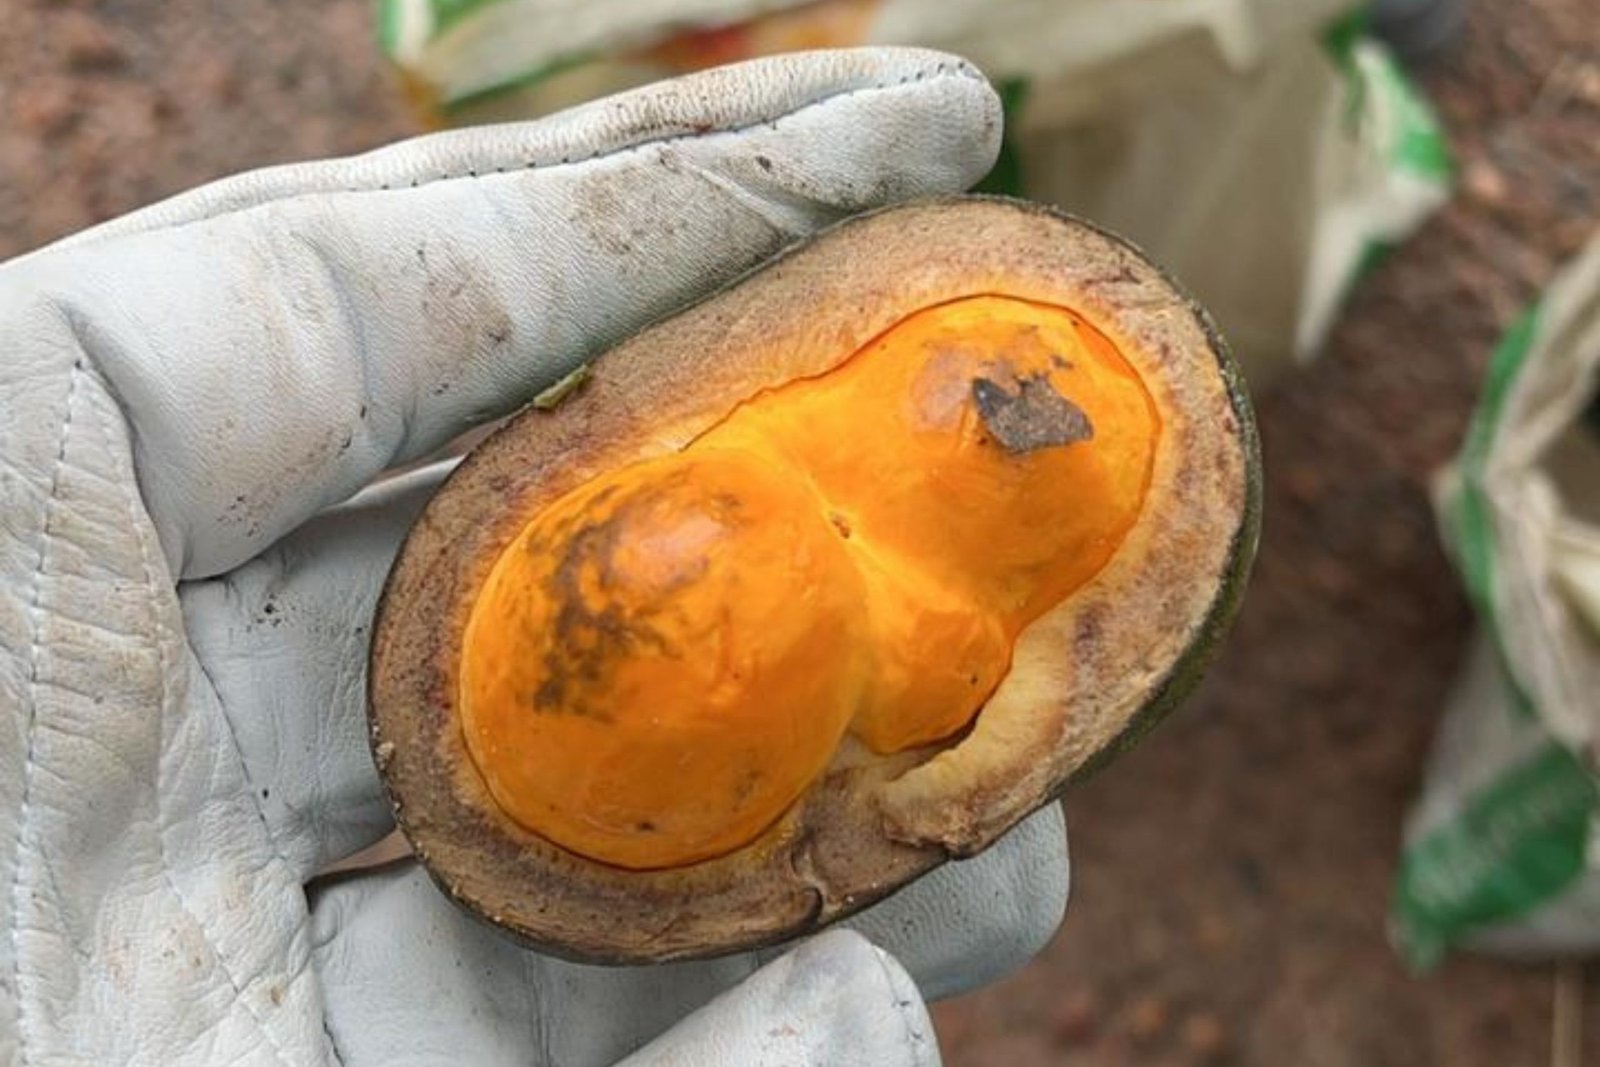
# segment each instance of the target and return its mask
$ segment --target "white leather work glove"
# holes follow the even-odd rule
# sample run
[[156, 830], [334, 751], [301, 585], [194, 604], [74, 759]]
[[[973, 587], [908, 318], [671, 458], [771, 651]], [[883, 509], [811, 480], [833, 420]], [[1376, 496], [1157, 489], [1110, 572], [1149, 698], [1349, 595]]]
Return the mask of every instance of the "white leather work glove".
[[1065, 903], [1067, 867], [1060, 813], [1051, 807], [980, 858], [944, 868], [853, 924], [906, 967], [852, 932], [828, 933], [793, 952], [651, 968], [588, 968], [531, 954], [456, 911], [410, 861], [306, 885], [320, 869], [386, 835], [393, 826], [365, 744], [365, 654], [374, 602], [398, 542], [440, 475], [432, 468], [367, 488], [379, 474], [513, 408], [631, 331], [724, 283], [796, 237], [860, 208], [969, 186], [997, 152], [1000, 112], [987, 83], [954, 57], [913, 50], [861, 50], [761, 60], [647, 88], [533, 123], [443, 133], [346, 160], [270, 169], [226, 180], [109, 223], [0, 267], [0, 865], [0, 1064], [605, 1065], [634, 1052], [634, 1064], [933, 1064], [938, 1052], [920, 999], [968, 989], [1022, 962], [1053, 932]]

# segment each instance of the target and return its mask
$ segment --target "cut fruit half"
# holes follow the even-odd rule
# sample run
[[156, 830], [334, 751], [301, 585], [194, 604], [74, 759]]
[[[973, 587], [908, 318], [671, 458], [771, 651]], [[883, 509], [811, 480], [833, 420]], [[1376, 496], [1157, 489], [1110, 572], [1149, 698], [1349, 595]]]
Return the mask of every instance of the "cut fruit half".
[[1259, 514], [1260, 458], [1245, 390], [1206, 314], [1130, 245], [1083, 222], [1019, 201], [960, 198], [901, 206], [854, 218], [797, 246], [731, 287], [608, 351], [563, 404], [530, 407], [475, 449], [429, 503], [394, 564], [375, 629], [370, 679], [372, 744], [401, 828], [436, 879], [462, 905], [543, 950], [590, 961], [639, 962], [721, 954], [793, 937], [855, 912], [952, 857], [972, 855], [1143, 732], [1192, 685], [1235, 608], [1253, 554]]

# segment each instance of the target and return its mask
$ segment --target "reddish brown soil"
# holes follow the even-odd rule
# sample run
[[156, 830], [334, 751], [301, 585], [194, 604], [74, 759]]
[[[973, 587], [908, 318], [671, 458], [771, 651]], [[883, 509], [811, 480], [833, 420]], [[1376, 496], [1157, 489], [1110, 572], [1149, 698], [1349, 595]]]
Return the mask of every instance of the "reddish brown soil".
[[260, 165], [349, 153], [417, 132], [398, 86], [378, 58], [367, 0], [321, 0], [313, 4], [280, 4], [265, 0], [213, 3], [202, 0], [7, 0], [0, 40], [0, 256], [7, 256], [216, 177]]
[[[1465, 40], [1424, 74], [1463, 161], [1463, 194], [1361, 287], [1324, 360], [1261, 404], [1268, 468], [1266, 532], [1256, 579], [1237, 630], [1202, 694], [1136, 753], [1072, 796], [1076, 897], [1061, 935], [1029, 969], [995, 988], [936, 1008], [947, 1061], [956, 1067], [1080, 1064], [1521, 1067], [1548, 1063], [1552, 972], [1462, 959], [1423, 979], [1407, 974], [1385, 942], [1385, 914], [1402, 816], [1471, 619], [1436, 542], [1426, 497], [1427, 475], [1455, 449], [1491, 346], [1504, 324], [1596, 228], [1600, 212], [1600, 15], [1593, 0], [1477, 1]], [[250, 166], [359, 150], [416, 131], [396, 84], [375, 55], [366, 0], [331, 0], [318, 4], [15, 0], [0, 49], [0, 257], [211, 178]], [[1591, 1062], [1600, 1061], [1600, 1002], [1585, 1017]]]

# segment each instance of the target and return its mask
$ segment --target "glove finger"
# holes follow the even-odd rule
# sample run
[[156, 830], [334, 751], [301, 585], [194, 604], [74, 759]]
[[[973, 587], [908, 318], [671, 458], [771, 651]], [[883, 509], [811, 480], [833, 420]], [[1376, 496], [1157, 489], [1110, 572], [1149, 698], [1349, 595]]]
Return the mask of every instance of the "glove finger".
[[822, 934], [762, 968], [735, 988], [716, 998], [623, 1062], [617, 1067], [698, 1067], [705, 1064], [743, 1064], [752, 1067], [938, 1067], [940, 1059], [931, 1021], [913, 982], [894, 957], [855, 933], [841, 930]]
[[916, 978], [922, 997], [930, 1002], [981, 987], [1024, 965], [1046, 945], [1062, 923], [1070, 891], [1070, 865], [1064, 819], [1060, 804], [1052, 804], [1022, 822], [978, 858], [944, 865], [884, 902], [867, 910], [845, 923], [896, 956]]
[[247, 781], [277, 849], [303, 882], [321, 868], [375, 841], [392, 828], [392, 818], [369, 754], [365, 713], [367, 649], [371, 622], [390, 564], [409, 528], [452, 464], [446, 462], [386, 480], [313, 519], [246, 564], [220, 577], [180, 583], [179, 596], [188, 635], [203, 678], [212, 688], [237, 745]]
[[642, 968], [585, 966], [528, 951], [450, 903], [415, 862], [405, 863], [317, 883], [311, 894], [313, 955], [325, 1001], [327, 1027], [342, 1063], [349, 1067], [430, 1065], [453, 1061], [484, 1067], [600, 1067], [616, 1061], [755, 969], [754, 959], [741, 957]]
[[175, 574], [199, 578], [235, 567], [332, 502], [344, 499], [389, 465], [426, 453], [464, 429], [513, 409], [619, 338], [726, 282], [803, 233], [860, 209], [913, 196], [957, 191], [980, 178], [998, 151], [997, 97], [974, 69], [951, 56], [917, 50], [862, 49], [773, 57], [660, 84], [534, 123], [456, 131], [348, 160], [271, 170], [223, 182], [121, 220], [8, 266], [9, 279], [35, 294], [32, 325], [82, 349], [113, 386], [132, 425], [140, 487]]
[[[526, 951], [450, 903], [414, 862], [408, 862], [320, 883], [312, 891], [313, 937], [330, 1030], [346, 1065], [434, 1063], [453, 1051], [461, 1062], [495, 1064], [534, 1064], [607, 1064], [628, 1053], [786, 949], [709, 961], [640, 968], [584, 966]], [[1066, 893], [1066, 860], [1059, 808], [1054, 806], [1034, 816], [981, 856], [947, 866], [871, 909], [850, 923], [900, 958], [925, 998], [970, 989], [1024, 963], [1058, 925]]]

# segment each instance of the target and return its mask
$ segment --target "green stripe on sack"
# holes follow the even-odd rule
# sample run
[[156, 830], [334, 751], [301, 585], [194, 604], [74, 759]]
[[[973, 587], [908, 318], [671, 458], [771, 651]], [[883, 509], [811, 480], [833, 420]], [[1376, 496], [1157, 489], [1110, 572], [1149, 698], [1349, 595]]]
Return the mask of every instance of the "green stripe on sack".
[[453, 113], [522, 91], [529, 89], [558, 75], [595, 61], [601, 57], [600, 53], [585, 51], [561, 56], [505, 78], [497, 82], [443, 101], [443, 107], [446, 113]]
[[[408, 4], [406, 0], [377, 0], [376, 23], [378, 43], [384, 54], [395, 58], [401, 38], [401, 27], [408, 17], [406, 8], [413, 8], [413, 19], [426, 12], [427, 41], [434, 41], [455, 25], [482, 9], [511, 0], [421, 0], [420, 4]], [[413, 48], [417, 42], [411, 41]]]
[[1536, 303], [1514, 321], [1502, 338], [1491, 359], [1480, 400], [1474, 412], [1460, 459], [1461, 487], [1452, 509], [1454, 525], [1450, 531], [1459, 568], [1479, 614], [1494, 627], [1496, 620], [1493, 586], [1494, 535], [1484, 483], [1486, 464], [1503, 419], [1506, 400], [1527, 359], [1538, 330], [1540, 309]]
[[1453, 166], [1441, 126], [1431, 105], [1406, 76], [1395, 59], [1386, 49], [1376, 56], [1370, 68], [1379, 91], [1390, 104], [1399, 126], [1390, 161], [1398, 168], [1446, 184], [1453, 177]]
[[399, 36], [400, 6], [401, 0], [379, 0], [376, 13], [377, 35], [380, 48], [384, 55], [394, 57]]
[[1353, 288], [1357, 284], [1367, 279], [1393, 252], [1397, 246], [1396, 241], [1374, 237], [1365, 242], [1358, 263], [1353, 271], [1349, 285]]
[[436, 39], [453, 26], [479, 10], [509, 1], [507, 0], [427, 0], [432, 19], [432, 31], [429, 39]]
[[995, 86], [1001, 102], [1004, 121], [1001, 146], [994, 165], [989, 173], [975, 188], [975, 192], [1022, 197], [1024, 193], [1023, 169], [1020, 152], [1014, 138], [1014, 133], [1019, 121], [1019, 115], [1029, 93], [1029, 81], [1021, 76], [1000, 80]]
[[[1474, 930], [1516, 920], [1558, 895], [1585, 871], [1591, 824], [1600, 806], [1600, 788], [1579, 757], [1555, 739], [1547, 739], [1526, 760], [1507, 768], [1472, 795], [1459, 813], [1404, 848], [1393, 904], [1402, 948], [1415, 967], [1435, 965], [1448, 947]], [[1495, 601], [1496, 536], [1485, 482], [1487, 466], [1505, 419], [1508, 400], [1527, 363], [1540, 329], [1540, 307], [1536, 303], [1511, 324], [1494, 352], [1459, 460], [1457, 490], [1447, 505], [1444, 532], [1470, 596], [1491, 637], [1502, 668], [1509, 664]], [[1543, 731], [1534, 701], [1509, 669], [1504, 671], [1509, 707], [1523, 730]]]
[[1369, 8], [1363, 4], [1325, 26], [1322, 36], [1323, 45], [1330, 58], [1345, 76], [1348, 91], [1343, 118], [1346, 133], [1355, 135], [1372, 96], [1393, 115], [1397, 127], [1389, 150], [1389, 165], [1433, 182], [1448, 183], [1453, 177], [1454, 167], [1442, 126], [1431, 104], [1417, 88], [1388, 48], [1371, 36]]
[[1553, 740], [1530, 759], [1506, 771], [1486, 789], [1476, 794], [1458, 816], [1430, 832], [1407, 848], [1402, 858], [1394, 908], [1403, 949], [1416, 967], [1425, 968], [1436, 964], [1448, 946], [1473, 930], [1522, 916], [1566, 888], [1584, 869], [1590, 822], [1600, 802], [1600, 791], [1577, 757]]
[[1366, 103], [1367, 79], [1361, 76], [1356, 57], [1358, 43], [1367, 39], [1370, 27], [1368, 8], [1364, 5], [1352, 10], [1328, 24], [1322, 33], [1322, 44], [1329, 57], [1344, 77], [1346, 92], [1341, 120], [1344, 133], [1353, 137], [1358, 130]]
[[1369, 36], [1371, 22], [1369, 5], [1360, 4], [1326, 24], [1322, 32], [1323, 47], [1334, 61], [1348, 73], [1353, 68], [1356, 45]]

